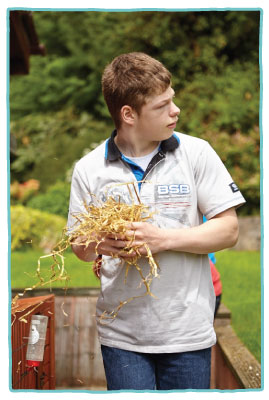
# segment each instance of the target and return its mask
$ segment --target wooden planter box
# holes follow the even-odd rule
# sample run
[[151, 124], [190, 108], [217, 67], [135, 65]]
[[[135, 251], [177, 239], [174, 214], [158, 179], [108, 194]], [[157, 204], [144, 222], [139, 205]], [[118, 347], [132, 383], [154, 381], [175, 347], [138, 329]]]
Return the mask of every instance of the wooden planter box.
[[[12, 352], [12, 389], [37, 389], [42, 390], [55, 389], [55, 360], [54, 337], [55, 332], [54, 325], [54, 295], [43, 296], [20, 299], [17, 301], [16, 308], [12, 310], [12, 316], [11, 320], [12, 324], [11, 332]], [[48, 322], [44, 352], [44, 356], [43, 360], [38, 367], [27, 368], [26, 363], [26, 354], [32, 315], [38, 315], [48, 316]], [[20, 320], [21, 316], [26, 322]]]

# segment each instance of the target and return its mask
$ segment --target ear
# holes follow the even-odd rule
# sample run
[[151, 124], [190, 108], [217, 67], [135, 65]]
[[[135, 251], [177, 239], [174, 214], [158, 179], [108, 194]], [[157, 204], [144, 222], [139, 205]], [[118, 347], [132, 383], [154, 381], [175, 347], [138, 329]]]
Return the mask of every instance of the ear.
[[133, 125], [135, 120], [135, 113], [131, 106], [127, 106], [129, 105], [124, 105], [121, 109], [121, 117], [122, 121], [129, 125]]

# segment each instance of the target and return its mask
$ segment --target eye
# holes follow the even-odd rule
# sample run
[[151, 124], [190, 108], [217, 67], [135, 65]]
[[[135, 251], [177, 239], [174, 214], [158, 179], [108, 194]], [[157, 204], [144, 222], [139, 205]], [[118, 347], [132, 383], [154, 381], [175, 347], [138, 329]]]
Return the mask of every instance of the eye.
[[157, 107], [157, 109], [160, 109], [166, 107], [169, 103], [169, 101], [166, 102]]

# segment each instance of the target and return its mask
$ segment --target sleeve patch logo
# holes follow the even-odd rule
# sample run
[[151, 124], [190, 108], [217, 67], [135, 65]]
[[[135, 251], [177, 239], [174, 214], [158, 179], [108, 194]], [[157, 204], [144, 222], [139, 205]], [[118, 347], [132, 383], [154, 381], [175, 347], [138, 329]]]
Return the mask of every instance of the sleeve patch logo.
[[240, 191], [239, 190], [238, 186], [233, 182], [230, 184], [229, 185], [233, 193]]

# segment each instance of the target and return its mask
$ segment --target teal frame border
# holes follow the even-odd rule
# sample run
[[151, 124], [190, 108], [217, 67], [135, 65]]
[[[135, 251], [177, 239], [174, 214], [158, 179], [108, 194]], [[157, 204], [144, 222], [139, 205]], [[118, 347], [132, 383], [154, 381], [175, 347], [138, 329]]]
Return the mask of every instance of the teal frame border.
[[6, 63], [7, 73], [7, 88], [6, 92], [7, 114], [7, 207], [8, 229], [8, 294], [9, 298], [8, 305], [8, 337], [9, 359], [9, 387], [10, 391], [13, 391], [12, 386], [12, 355], [11, 332], [11, 302], [12, 298], [11, 285], [11, 236], [10, 211], [10, 109], [9, 100], [10, 86], [9, 73], [10, 69], [9, 46], [9, 35], [10, 31], [9, 20], [9, 10], [7, 13], [7, 35], [6, 39], [7, 47]]
[[261, 377], [262, 389], [264, 389], [264, 213], [263, 190], [263, 127], [262, 123], [263, 113], [263, 77], [262, 54], [262, 48], [263, 38], [262, 34], [263, 22], [263, 11], [261, 8], [260, 17], [260, 21], [259, 44], [259, 57], [260, 79], [260, 93], [259, 116], [260, 142], [260, 206], [261, 228], [261, 244], [260, 253], [261, 257], [260, 261], [261, 265], [261, 373]]
[[263, 9], [258, 7], [254, 8], [185, 8], [181, 9], [173, 8], [139, 8], [121, 9], [99, 8], [47, 8], [9, 7], [7, 10], [7, 91], [6, 95], [7, 109], [7, 197], [8, 237], [8, 289], [9, 293], [8, 316], [8, 335], [9, 357], [9, 391], [16, 393], [20, 392], [49, 393], [86, 393], [101, 394], [118, 393], [122, 392], [127, 393], [155, 393], [155, 391], [147, 390], [143, 391], [129, 390], [110, 391], [74, 390], [47, 390], [41, 391], [37, 390], [19, 389], [14, 390], [12, 387], [12, 366], [11, 323], [11, 272], [10, 268], [11, 264], [11, 238], [10, 215], [10, 129], [9, 84], [9, 72], [10, 68], [9, 57], [9, 12], [17, 10], [36, 11], [67, 11], [85, 11], [108, 12], [141, 12], [145, 11], [180, 12], [241, 11], [260, 11], [259, 44], [259, 58], [260, 80], [260, 98], [259, 117], [260, 139], [260, 196], [261, 235], [261, 247], [260, 251], [261, 257], [261, 346], [261, 388], [253, 389], [246, 389], [224, 390], [215, 389], [203, 390], [180, 390], [162, 391], [162, 393], [201, 392], [217, 392], [221, 393], [250, 392], [259, 392], [264, 390], [264, 214], [263, 191], [263, 129], [262, 125], [263, 97], [263, 70], [262, 66], [263, 14]]

